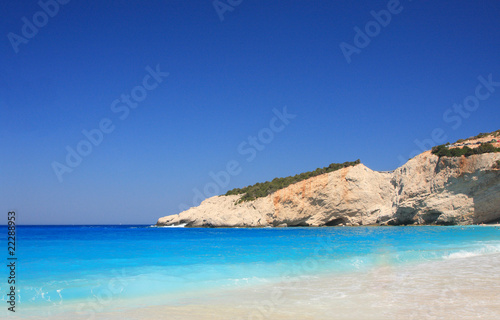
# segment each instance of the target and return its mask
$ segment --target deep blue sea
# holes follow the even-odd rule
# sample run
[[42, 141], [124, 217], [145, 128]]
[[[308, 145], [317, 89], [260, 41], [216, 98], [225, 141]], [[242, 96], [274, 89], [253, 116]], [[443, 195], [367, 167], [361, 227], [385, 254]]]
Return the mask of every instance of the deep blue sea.
[[[381, 265], [413, 265], [424, 262], [485, 255], [500, 252], [500, 228], [483, 226], [427, 227], [352, 227], [231, 229], [175, 228], [144, 226], [18, 226], [16, 241], [16, 283], [17, 307], [20, 314], [25, 310], [50, 310], [57, 313], [57, 307], [73, 308], [80, 313], [89, 308], [99, 311], [106, 309], [106, 301], [125, 301], [133, 307], [163, 304], [173, 305], [185, 303], [184, 295], [254, 286], [275, 281], [288, 277], [324, 274], [341, 274], [356, 271], [368, 271]], [[2, 298], [6, 302], [8, 269], [4, 267], [1, 271], [0, 285]], [[3, 249], [7, 251], [6, 236], [0, 240]], [[5, 306], [0, 313], [5, 315]]]

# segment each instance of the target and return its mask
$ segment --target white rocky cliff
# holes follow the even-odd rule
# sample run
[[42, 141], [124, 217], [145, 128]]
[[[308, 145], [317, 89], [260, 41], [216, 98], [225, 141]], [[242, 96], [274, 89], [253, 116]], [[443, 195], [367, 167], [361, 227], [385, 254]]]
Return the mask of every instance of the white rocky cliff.
[[157, 225], [163, 226], [184, 224], [189, 227], [251, 227], [282, 226], [391, 225], [414, 224], [474, 224], [500, 222], [500, 170], [497, 163], [500, 159], [500, 153], [488, 153], [466, 157], [438, 157], [427, 151], [410, 160], [406, 164], [392, 172], [380, 172], [374, 171], [361, 164], [310, 178], [287, 187], [267, 196], [251, 201], [235, 204], [242, 195], [216, 196], [205, 200], [198, 206], [177, 214], [160, 218]]

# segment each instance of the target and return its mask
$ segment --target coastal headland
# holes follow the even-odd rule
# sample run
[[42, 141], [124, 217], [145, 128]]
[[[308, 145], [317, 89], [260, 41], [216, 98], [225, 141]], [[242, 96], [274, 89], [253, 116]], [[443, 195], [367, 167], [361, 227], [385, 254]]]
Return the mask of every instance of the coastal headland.
[[308, 173], [309, 178], [290, 180], [282, 178], [255, 186], [231, 190], [225, 195], [216, 196], [206, 199], [198, 207], [193, 207], [178, 214], [162, 217], [157, 221], [158, 226], [211, 227], [252, 227], [335, 226], [386, 225], [459, 225], [500, 223], [500, 129], [453, 143], [435, 147], [411, 159], [405, 164], [393, 171], [387, 172], [373, 171], [358, 161], [324, 168]]

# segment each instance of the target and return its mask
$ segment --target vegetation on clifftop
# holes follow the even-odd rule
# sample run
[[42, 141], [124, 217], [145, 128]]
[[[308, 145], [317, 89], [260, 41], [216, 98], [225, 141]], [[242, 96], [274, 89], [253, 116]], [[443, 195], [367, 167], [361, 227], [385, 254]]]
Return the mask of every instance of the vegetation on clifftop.
[[432, 154], [436, 155], [440, 157], [456, 157], [465, 156], [467, 157], [471, 155], [489, 153], [500, 152], [500, 148], [497, 148], [492, 144], [488, 142], [482, 143], [478, 146], [474, 148], [471, 148], [467, 145], [463, 145], [463, 143], [467, 141], [483, 138], [488, 136], [499, 137], [500, 135], [500, 130], [489, 133], [480, 133], [479, 135], [466, 139], [461, 139], [454, 143], [457, 144], [461, 144], [464, 146], [462, 148], [456, 147], [451, 149], [449, 143], [442, 145], [436, 146], [432, 148]]
[[471, 155], [478, 154], [500, 152], [500, 148], [496, 148], [490, 143], [484, 143], [479, 146], [475, 148], [471, 148], [465, 145], [463, 148], [454, 148], [450, 149], [445, 145], [440, 145], [432, 148], [432, 153], [440, 157], [459, 157], [463, 155], [467, 157]]
[[263, 183], [257, 183], [253, 185], [242, 188], [236, 188], [228, 191], [225, 195], [233, 195], [244, 194], [236, 203], [240, 203], [246, 201], [251, 201], [257, 198], [266, 196], [276, 191], [287, 187], [292, 184], [299, 182], [306, 179], [326, 173], [331, 172], [347, 167], [354, 166], [361, 163], [359, 159], [353, 162], [333, 163], [327, 167], [315, 169], [316, 170], [282, 178], [274, 178], [271, 182], [267, 181]]
[[[482, 138], [487, 136], [491, 135], [495, 137], [500, 137], [500, 129], [495, 131], [494, 131], [490, 133], [481, 133], [476, 136], [468, 138], [469, 139], [461, 140], [464, 141], [476, 139]], [[456, 142], [460, 142], [460, 139], [459, 141]]]

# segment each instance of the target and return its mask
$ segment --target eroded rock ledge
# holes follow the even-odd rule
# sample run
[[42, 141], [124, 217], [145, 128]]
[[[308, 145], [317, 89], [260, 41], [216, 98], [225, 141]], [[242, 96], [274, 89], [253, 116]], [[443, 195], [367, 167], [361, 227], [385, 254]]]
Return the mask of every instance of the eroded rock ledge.
[[397, 225], [416, 224], [461, 225], [500, 222], [500, 169], [495, 165], [500, 159], [500, 153], [490, 153], [465, 157], [438, 157], [427, 151], [410, 160], [406, 164], [392, 172], [380, 172], [374, 171], [361, 164], [311, 178], [289, 186], [270, 195], [253, 201], [234, 204], [242, 195], [217, 196], [206, 199], [198, 206], [174, 215], [163, 217], [158, 220], [157, 225], [161, 226], [182, 225], [189, 227], [245, 227], [320, 226]]

